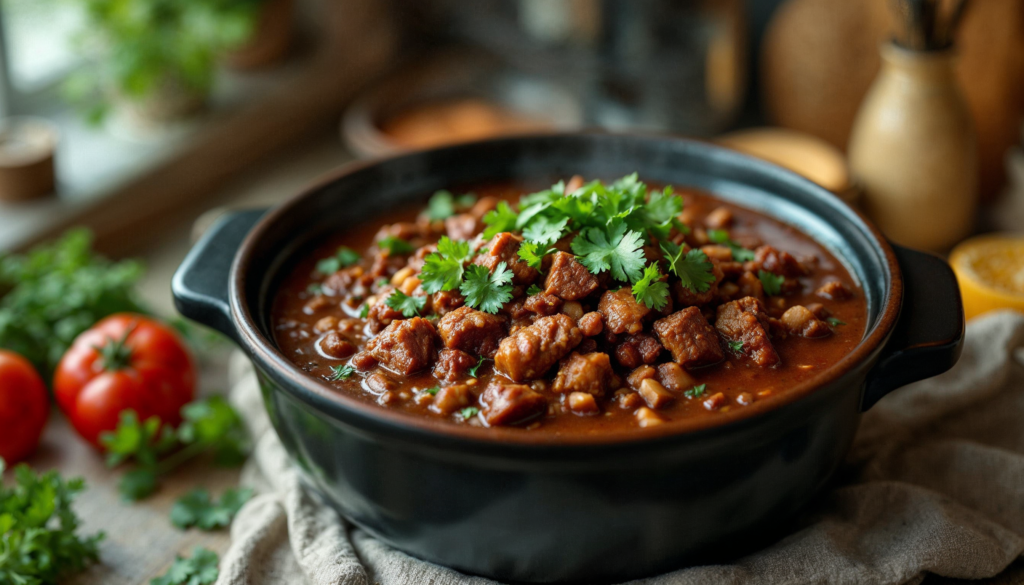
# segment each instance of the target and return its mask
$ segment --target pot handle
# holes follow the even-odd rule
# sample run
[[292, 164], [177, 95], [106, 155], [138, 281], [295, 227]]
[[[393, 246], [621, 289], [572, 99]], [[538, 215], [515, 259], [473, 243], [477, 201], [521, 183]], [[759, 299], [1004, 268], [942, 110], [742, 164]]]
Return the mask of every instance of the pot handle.
[[216, 330], [238, 343], [238, 333], [232, 319], [229, 298], [229, 276], [234, 258], [242, 243], [252, 228], [266, 212], [266, 208], [228, 212], [212, 225], [193, 247], [175, 273], [172, 280], [172, 293], [177, 310], [185, 317]]
[[960, 357], [964, 335], [964, 313], [957, 279], [949, 265], [941, 258], [932, 254], [906, 248], [893, 244], [892, 247], [901, 269], [904, 283], [904, 294], [900, 316], [888, 342], [883, 349], [879, 360], [867, 378], [861, 410], [867, 410], [888, 393], [907, 384], [938, 375], [950, 369]]

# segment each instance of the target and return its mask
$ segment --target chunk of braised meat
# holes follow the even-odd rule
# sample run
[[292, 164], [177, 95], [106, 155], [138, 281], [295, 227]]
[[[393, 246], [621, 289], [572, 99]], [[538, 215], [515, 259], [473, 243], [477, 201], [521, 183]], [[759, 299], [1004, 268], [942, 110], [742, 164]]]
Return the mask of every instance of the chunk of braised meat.
[[429, 408], [431, 410], [440, 414], [449, 415], [470, 405], [474, 396], [469, 386], [465, 385], [455, 385], [442, 388], [436, 394]]
[[387, 286], [382, 289], [377, 296], [377, 300], [372, 304], [368, 310], [367, 319], [367, 327], [370, 332], [374, 334], [380, 333], [383, 329], [391, 324], [396, 320], [404, 318], [402, 312], [387, 305], [387, 300], [394, 291], [393, 287]]
[[637, 333], [643, 330], [643, 320], [650, 311], [647, 306], [636, 301], [629, 287], [616, 290], [608, 290], [601, 296], [598, 306], [598, 311], [603, 317], [606, 330], [614, 334], [631, 333]]
[[585, 354], [573, 352], [561, 362], [559, 369], [551, 388], [552, 392], [559, 393], [582, 392], [602, 397], [609, 385], [614, 374], [609, 357], [606, 353], [597, 352]]
[[470, 213], [461, 213], [449, 217], [444, 220], [445, 229], [449, 238], [453, 240], [467, 240], [471, 238], [480, 231], [480, 223], [478, 217]]
[[349, 362], [353, 367], [360, 371], [367, 371], [377, 366], [378, 364], [378, 360], [366, 351], [362, 351], [355, 354]]
[[826, 299], [839, 301], [846, 300], [852, 297], [851, 291], [842, 282], [832, 280], [826, 283], [816, 290], [815, 294], [818, 296]]
[[435, 356], [437, 344], [437, 333], [431, 322], [419, 317], [394, 321], [367, 344], [366, 349], [383, 366], [399, 374], [408, 375], [429, 367]]
[[366, 282], [364, 269], [360, 266], [351, 266], [340, 270], [326, 277], [321, 286], [324, 294], [331, 296], [354, 296], [358, 297], [368, 295], [368, 284], [372, 284], [372, 277], [369, 283]]
[[548, 408], [548, 401], [544, 396], [525, 385], [504, 383], [496, 381], [492, 381], [480, 396], [479, 401], [484, 420], [491, 426], [506, 426], [520, 424], [544, 414]]
[[563, 300], [557, 296], [545, 293], [541, 293], [526, 298], [523, 307], [525, 310], [541, 316], [546, 316], [553, 315], [559, 312], [563, 305]]
[[707, 215], [704, 219], [704, 224], [708, 227], [714, 229], [721, 229], [729, 227], [733, 222], [734, 219], [732, 211], [725, 207], [718, 207], [707, 214]]
[[741, 297], [753, 297], [764, 303], [765, 296], [762, 282], [753, 272], [745, 271], [737, 280]]
[[374, 278], [389, 278], [399, 270], [405, 267], [407, 263], [407, 257], [402, 255], [392, 255], [383, 250], [377, 250], [374, 254], [373, 262], [369, 274]]
[[817, 338], [830, 335], [832, 332], [829, 326], [823, 321], [816, 317], [814, 313], [806, 307], [799, 305], [795, 305], [785, 311], [780, 320], [790, 334], [810, 338]]
[[438, 379], [451, 382], [466, 378], [470, 369], [478, 363], [477, 359], [469, 354], [460, 350], [454, 349], [444, 349], [439, 352], [437, 361], [433, 370], [433, 375]]
[[590, 312], [583, 315], [578, 321], [578, 325], [582, 333], [586, 337], [593, 337], [599, 335], [603, 330], [603, 322], [601, 314], [598, 312]]
[[470, 354], [492, 357], [497, 350], [499, 341], [505, 335], [505, 325], [502, 317], [464, 306], [448, 313], [442, 317], [438, 324], [438, 330], [446, 347], [450, 349], [458, 349]]
[[573, 392], [568, 395], [566, 402], [570, 411], [575, 414], [583, 416], [598, 414], [601, 410], [592, 394], [581, 392]]
[[677, 363], [673, 362], [667, 362], [657, 366], [657, 378], [668, 390], [679, 393], [696, 386], [696, 380]]
[[753, 262], [761, 269], [788, 277], [794, 277], [805, 276], [807, 272], [806, 268], [793, 256], [789, 253], [784, 251], [780, 251], [769, 245], [764, 245], [759, 247], [755, 251], [755, 258]]
[[769, 326], [768, 318], [760, 301], [752, 297], [746, 297], [739, 300], [726, 303], [718, 307], [715, 328], [729, 341], [742, 344], [742, 352], [759, 366], [768, 367], [777, 365], [780, 359], [769, 338], [768, 331]]
[[572, 255], [564, 252], [557, 252], [554, 256], [545, 283], [545, 294], [555, 295], [565, 300], [570, 301], [582, 299], [598, 289], [599, 283], [597, 278]]
[[689, 307], [655, 322], [653, 327], [663, 346], [669, 350], [675, 362], [684, 367], [689, 368], [712, 364], [725, 358], [715, 329], [710, 325], [697, 307]]
[[429, 301], [429, 311], [442, 316], [464, 305], [466, 300], [463, 295], [457, 290], [440, 291], [430, 296]]
[[353, 355], [356, 351], [356, 346], [349, 340], [336, 331], [332, 331], [323, 336], [320, 342], [320, 349], [327, 355], [336, 359], [342, 359]]
[[513, 284], [526, 286], [534, 282], [539, 276], [538, 271], [530, 266], [517, 255], [522, 239], [508, 232], [503, 232], [495, 235], [486, 246], [488, 252], [478, 255], [474, 260], [474, 264], [483, 265], [493, 272], [500, 262], [504, 261], [513, 274]]
[[657, 361], [663, 349], [662, 345], [654, 336], [641, 331], [641, 333], [626, 335], [613, 350], [617, 362], [624, 367], [632, 369], [644, 364], [652, 364]]
[[715, 279], [706, 291], [701, 292], [683, 286], [680, 280], [674, 280], [670, 288], [673, 298], [678, 305], [684, 307], [707, 304], [713, 301], [718, 292], [718, 287], [724, 277], [718, 261], [712, 259], [712, 273]]
[[563, 314], [540, 318], [530, 326], [524, 327], [502, 340], [495, 358], [495, 368], [516, 382], [528, 381], [542, 376], [553, 366], [581, 342], [583, 337], [573, 318]]

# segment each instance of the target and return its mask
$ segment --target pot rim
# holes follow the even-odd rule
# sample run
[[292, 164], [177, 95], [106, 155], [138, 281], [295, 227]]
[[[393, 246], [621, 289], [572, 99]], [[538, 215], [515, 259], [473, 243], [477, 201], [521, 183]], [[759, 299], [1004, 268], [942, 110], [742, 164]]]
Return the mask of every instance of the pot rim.
[[859, 211], [849, 206], [848, 211], [861, 222], [858, 231], [863, 231], [884, 259], [890, 280], [877, 320], [855, 348], [839, 361], [815, 377], [787, 390], [740, 409], [734, 409], [715, 417], [697, 417], [649, 427], [591, 435], [552, 435], [530, 432], [517, 428], [458, 425], [387, 408], [340, 391], [304, 373], [281, 353], [271, 339], [263, 335], [244, 294], [246, 281], [256, 245], [273, 224], [306, 198], [312, 196], [326, 185], [359, 171], [391, 160], [422, 156], [424, 152], [472, 148], [485, 144], [534, 140], [616, 136], [636, 139], [685, 142], [743, 158], [759, 171], [819, 192], [821, 196], [835, 198], [834, 194], [805, 178], [774, 164], [704, 141], [657, 133], [585, 130], [569, 132], [552, 132], [481, 140], [421, 151], [400, 153], [382, 158], [352, 161], [315, 179], [295, 195], [263, 216], [247, 235], [233, 261], [229, 278], [229, 297], [232, 317], [238, 329], [239, 338], [249, 356], [287, 380], [282, 386], [296, 398], [337, 420], [341, 419], [331, 410], [353, 415], [368, 427], [384, 428], [420, 440], [465, 443], [495, 447], [537, 447], [541, 448], [606, 446], [644, 443], [669, 438], [693, 437], [758, 418], [804, 399], [839, 380], [878, 353], [895, 326], [901, 309], [904, 286], [898, 260], [882, 233]]

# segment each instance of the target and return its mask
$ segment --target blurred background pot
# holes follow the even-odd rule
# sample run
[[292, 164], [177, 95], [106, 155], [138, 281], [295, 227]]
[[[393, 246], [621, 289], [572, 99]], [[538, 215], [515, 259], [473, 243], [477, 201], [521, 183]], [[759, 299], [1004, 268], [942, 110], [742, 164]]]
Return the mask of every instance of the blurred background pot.
[[908, 50], [889, 42], [881, 48], [883, 66], [859, 111], [852, 130], [849, 151], [851, 169], [863, 189], [863, 208], [887, 236], [899, 244], [938, 251], [946, 250], [972, 232], [977, 202], [977, 171], [976, 144], [970, 113], [954, 73], [954, 54], [952, 50], [926, 51]]
[[44, 119], [32, 117], [14, 117], [0, 120], [0, 201], [12, 202], [31, 199], [52, 193], [55, 187], [54, 158], [58, 140], [58, 131], [54, 124]]

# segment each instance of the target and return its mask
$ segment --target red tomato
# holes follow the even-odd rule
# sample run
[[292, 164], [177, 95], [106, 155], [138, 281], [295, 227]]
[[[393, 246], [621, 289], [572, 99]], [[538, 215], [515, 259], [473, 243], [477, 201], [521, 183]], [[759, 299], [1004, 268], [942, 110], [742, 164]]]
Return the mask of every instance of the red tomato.
[[9, 464], [19, 461], [27, 457], [36, 449], [48, 416], [49, 406], [45, 384], [30, 362], [16, 353], [0, 350], [0, 430], [0, 456]]
[[194, 363], [184, 343], [172, 329], [144, 316], [132, 314], [117, 314], [104, 319], [76, 339], [57, 367], [54, 380], [54, 393], [58, 403], [80, 435], [98, 447], [100, 433], [116, 429], [121, 411], [133, 409], [141, 420], [154, 416], [173, 426], [180, 424], [180, 408], [192, 400], [195, 392], [196, 374]]

